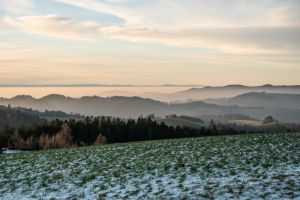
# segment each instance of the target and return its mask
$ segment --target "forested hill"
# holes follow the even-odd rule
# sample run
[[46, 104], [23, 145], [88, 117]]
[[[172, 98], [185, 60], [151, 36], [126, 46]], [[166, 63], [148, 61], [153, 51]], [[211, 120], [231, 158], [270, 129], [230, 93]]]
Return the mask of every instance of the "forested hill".
[[10, 107], [12, 106], [5, 107], [7, 106], [0, 106], [0, 128], [5, 126], [6, 125], [10, 126], [11, 127], [19, 127], [38, 122], [41, 122], [46, 119], [58, 119], [56, 118], [63, 119], [67, 119], [71, 118], [75, 119], [79, 118], [83, 118], [83, 116], [73, 114], [69, 114], [59, 111], [50, 111], [40, 112], [35, 110], [24, 108], [19, 107], [15, 108]]
[[15, 127], [23, 126], [34, 122], [38, 122], [41, 121], [40, 117], [32, 112], [31, 114], [29, 110], [28, 111], [28, 112], [23, 111], [19, 109], [15, 109], [8, 107], [0, 106], [0, 127], [2, 127], [6, 125], [10, 126]]
[[[40, 149], [59, 148], [75, 146], [109, 143], [163, 139], [190, 137], [213, 135], [236, 134], [247, 132], [244, 125], [242, 130], [239, 126], [231, 126], [228, 124], [215, 124], [212, 120], [209, 126], [204, 126], [202, 120], [188, 116], [183, 116], [171, 115], [166, 118], [167, 124], [163, 119], [157, 120], [153, 115], [146, 117], [140, 117], [137, 119], [124, 119], [113, 117], [86, 117], [79, 120], [75, 119], [77, 115], [71, 115], [61, 112], [54, 112], [48, 111], [44, 113], [30, 109], [5, 107], [0, 107], [0, 121], [3, 126], [0, 130], [0, 148], [24, 149], [27, 150]], [[284, 126], [278, 124], [275, 128], [271, 127], [265, 130], [290, 131], [290, 125]], [[170, 106], [181, 106], [184, 108], [191, 106], [195, 106], [210, 105], [199, 102], [179, 105], [167, 105]], [[185, 126], [186, 122], [180, 126], [178, 119], [196, 123], [200, 126]], [[177, 119], [177, 125], [173, 126], [169, 119]], [[250, 131], [256, 131], [250, 127]], [[216, 106], [211, 105], [212, 109]], [[169, 122], [172, 125], [167, 125]], [[46, 120], [48, 118], [51, 120]]]

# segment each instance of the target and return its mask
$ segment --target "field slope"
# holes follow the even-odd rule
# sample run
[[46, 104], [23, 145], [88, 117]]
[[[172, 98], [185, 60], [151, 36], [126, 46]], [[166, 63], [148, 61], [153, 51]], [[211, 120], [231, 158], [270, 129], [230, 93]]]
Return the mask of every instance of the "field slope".
[[300, 134], [296, 133], [290, 134], [263, 134], [232, 136], [224, 136], [158, 141], [118, 144], [46, 151], [28, 152], [12, 155], [0, 155], [0, 199], [133, 199], [181, 199], [186, 198], [191, 199], [208, 198], [269, 199], [300, 198]]

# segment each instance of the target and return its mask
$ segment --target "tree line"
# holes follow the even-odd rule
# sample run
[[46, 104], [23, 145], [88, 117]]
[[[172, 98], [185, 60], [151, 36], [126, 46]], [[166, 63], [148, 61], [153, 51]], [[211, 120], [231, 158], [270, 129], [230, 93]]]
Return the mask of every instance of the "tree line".
[[71, 119], [67, 120], [59, 120], [45, 121], [16, 128], [6, 125], [0, 132], [0, 148], [8, 148], [28, 150], [48, 149], [57, 148], [62, 148], [74, 146], [84, 146], [96, 144], [113, 143], [118, 143], [136, 141], [167, 139], [218, 135], [233, 134], [241, 133], [228, 127], [217, 128], [214, 124], [208, 127], [195, 128], [184, 126], [180, 126], [174, 127], [168, 126], [164, 123], [159, 123], [150, 117], [140, 117], [137, 119], [130, 119], [124, 120], [120, 118], [110, 117], [87, 117], [82, 120]]

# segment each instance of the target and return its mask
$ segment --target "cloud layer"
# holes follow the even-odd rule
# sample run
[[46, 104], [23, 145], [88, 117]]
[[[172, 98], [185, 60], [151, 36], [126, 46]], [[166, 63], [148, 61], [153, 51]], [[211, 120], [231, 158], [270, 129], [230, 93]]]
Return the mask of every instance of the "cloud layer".
[[[126, 0], [109, 0], [105, 1], [95, 0], [87, 0], [83, 1], [73, 0], [54, 0], [61, 3], [112, 15], [124, 19], [124, 24], [102, 27], [98, 23], [90, 21], [76, 21], [68, 17], [60, 16], [54, 14], [46, 15], [23, 16], [15, 18], [7, 16], [3, 19], [4, 24], [8, 26], [25, 32], [69, 39], [89, 40], [96, 36], [104, 35], [109, 37], [138, 42], [138, 41], [159, 42], [166, 44], [176, 45], [197, 46], [203, 48], [218, 48], [229, 52], [240, 47], [246, 50], [257, 49], [257, 51], [268, 50], [276, 50], [279, 46], [293, 50], [299, 46], [299, 40], [297, 36], [299, 32], [300, 22], [300, 3], [294, 0], [288, 0], [284, 2], [273, 0], [263, 1], [253, 0], [251, 1], [247, 0], [243, 1], [237, 0], [226, 2], [219, 0], [213, 0], [208, 2], [203, 0], [193, 1], [165, 0], [142, 1]], [[17, 5], [15, 0], [10, 1], [6, 0], [0, 0], [0, 4], [9, 11], [19, 7], [24, 8], [29, 7], [33, 7], [33, 2], [29, 0], [22, 1], [23, 3]]]
[[110, 1], [88, 0], [84, 1], [70, 0], [56, 0], [56, 1], [103, 13], [114, 15], [122, 18], [126, 22], [123, 25], [110, 27], [102, 27], [100, 30], [103, 35], [117, 39], [139, 42], [157, 42], [169, 45], [175, 45], [205, 48], [211, 48], [226, 52], [243, 53], [252, 52], [256, 53], [269, 51], [271, 53], [276, 52], [295, 51], [295, 49], [299, 50], [299, 41], [300, 13], [300, 3], [295, 0], [280, 1], [272, 0], [265, 1], [249, 0], [242, 1], [238, 0], [229, 1], [213, 0], [208, 2], [203, 0], [193, 1], [166, 0], [140, 1], [137, 2], [133, 0]]
[[229, 1], [217, 0], [205, 1], [207, 0], [193, 0], [189, 1], [175, 0], [155, 0], [149, 1], [123, 0], [122, 3], [111, 3], [111, 1], [89, 0], [82, 1], [74, 0], [55, 0], [57, 1], [91, 10], [110, 14], [118, 16], [124, 19], [127, 25], [131, 25], [151, 27], [198, 27], [258, 27], [267, 26], [269, 27], [296, 26], [300, 25], [299, 19], [300, 15], [298, 11], [300, 8], [300, 2], [296, 0], [285, 0], [287, 1], [269, 0], [264, 1], [256, 0], [233, 0]]
[[27, 16], [15, 18], [7, 17], [4, 18], [3, 21], [8, 27], [26, 32], [27, 33], [31, 33], [38, 34], [55, 37], [68, 39], [83, 40], [89, 40], [96, 34], [100, 24], [91, 21], [91, 22], [85, 21], [87, 22], [76, 22], [71, 19], [64, 17], [53, 15], [47, 15], [45, 16]]
[[0, 10], [2, 10], [6, 11], [10, 13], [17, 14], [22, 14], [27, 13], [27, 11], [33, 8], [33, 4], [32, 0], [0, 0]]
[[153, 30], [142, 28], [135, 29], [129, 28], [110, 27], [108, 28], [102, 28], [102, 33], [108, 36], [112, 37], [125, 39], [133, 41], [149, 41], [160, 42], [173, 45], [198, 47], [214, 49], [218, 49], [224, 52], [231, 53], [282, 53], [290, 50], [299, 51], [300, 45], [300, 27], [266, 28], [201, 28], [178, 30], [167, 29], [165, 30]]

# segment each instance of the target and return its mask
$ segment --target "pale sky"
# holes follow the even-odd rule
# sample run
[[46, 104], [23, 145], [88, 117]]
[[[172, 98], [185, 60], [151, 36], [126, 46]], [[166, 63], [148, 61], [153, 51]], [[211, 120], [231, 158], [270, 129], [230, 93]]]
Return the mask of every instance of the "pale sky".
[[0, 84], [72, 84], [81, 83], [126, 84], [192, 84], [215, 85], [238, 84], [256, 85], [268, 83], [275, 84], [300, 84], [300, 0], [294, 0], [0, 0]]

